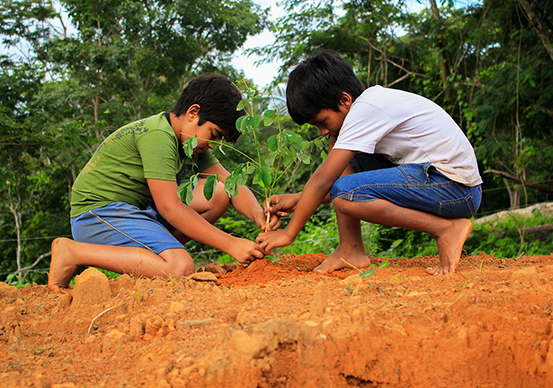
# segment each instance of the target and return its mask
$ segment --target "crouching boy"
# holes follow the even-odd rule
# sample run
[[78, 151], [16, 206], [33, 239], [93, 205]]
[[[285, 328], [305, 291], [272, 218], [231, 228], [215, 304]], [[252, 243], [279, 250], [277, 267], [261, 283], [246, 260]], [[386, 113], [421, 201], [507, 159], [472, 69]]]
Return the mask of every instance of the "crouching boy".
[[475, 215], [481, 201], [481, 180], [474, 151], [466, 136], [449, 115], [432, 101], [412, 93], [375, 86], [366, 89], [354, 73], [351, 66], [334, 51], [322, 51], [300, 63], [290, 74], [287, 85], [287, 106], [292, 119], [299, 124], [308, 123], [317, 127], [323, 136], [329, 135], [329, 152], [327, 158], [311, 177], [301, 193], [273, 196], [268, 211], [281, 215], [293, 211], [293, 215], [287, 227], [280, 231], [261, 233], [257, 239], [261, 248], [270, 251], [274, 248], [291, 244], [304, 225], [321, 203], [331, 201], [336, 211], [340, 238], [339, 246], [314, 272], [330, 272], [345, 266], [344, 260], [357, 267], [369, 266], [370, 262], [362, 241], [360, 220], [382, 225], [405, 228], [430, 234], [436, 240], [440, 262], [438, 266], [429, 270], [436, 275], [454, 273], [458, 265], [463, 246], [472, 228], [469, 218]]

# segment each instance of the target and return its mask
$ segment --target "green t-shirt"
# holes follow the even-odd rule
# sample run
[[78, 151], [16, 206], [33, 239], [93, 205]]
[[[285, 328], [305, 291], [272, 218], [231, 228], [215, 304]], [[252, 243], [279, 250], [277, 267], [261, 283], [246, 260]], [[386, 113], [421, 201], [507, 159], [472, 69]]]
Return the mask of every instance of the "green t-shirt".
[[203, 171], [218, 162], [209, 150], [196, 156], [194, 162], [186, 157], [173, 130], [164, 113], [161, 113], [126, 125], [117, 130], [104, 140], [77, 178], [72, 187], [71, 206], [71, 217], [79, 216], [87, 211], [99, 208], [115, 202], [124, 202], [143, 209], [154, 202], [145, 179], [155, 179], [177, 181], [177, 174], [182, 175], [183, 170], [190, 166], [193, 171]]

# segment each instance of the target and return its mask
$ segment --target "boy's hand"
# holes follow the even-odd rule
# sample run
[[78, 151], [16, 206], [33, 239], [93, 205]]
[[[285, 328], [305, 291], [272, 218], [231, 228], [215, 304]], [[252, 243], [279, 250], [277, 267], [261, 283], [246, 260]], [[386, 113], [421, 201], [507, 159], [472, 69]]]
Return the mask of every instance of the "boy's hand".
[[272, 254], [261, 249], [258, 243], [246, 239], [240, 238], [236, 238], [236, 240], [227, 253], [240, 263], [244, 264], [248, 264], [258, 259], [263, 258], [267, 254], [273, 255]]
[[300, 192], [295, 194], [287, 194], [273, 195], [270, 197], [269, 206], [267, 206], [264, 202], [263, 207], [265, 214], [268, 212], [272, 213], [280, 217], [286, 216], [290, 213], [294, 212], [297, 203], [301, 194]]
[[289, 235], [285, 229], [279, 231], [260, 233], [255, 240], [259, 243], [260, 249], [266, 252], [271, 252], [273, 248], [288, 246], [293, 242], [294, 238]]
[[280, 217], [274, 214], [270, 215], [269, 223], [267, 223], [267, 219], [266, 212], [262, 211], [259, 212], [259, 213], [255, 215], [255, 222], [258, 227], [262, 230], [265, 231], [269, 231], [278, 229], [281, 225]]

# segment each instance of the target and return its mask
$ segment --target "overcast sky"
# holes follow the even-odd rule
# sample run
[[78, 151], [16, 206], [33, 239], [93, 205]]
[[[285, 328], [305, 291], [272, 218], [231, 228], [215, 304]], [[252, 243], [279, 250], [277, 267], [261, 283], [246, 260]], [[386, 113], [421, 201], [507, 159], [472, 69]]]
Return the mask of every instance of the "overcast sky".
[[[260, 57], [252, 55], [248, 57], [240, 54], [246, 49], [266, 45], [274, 41], [274, 36], [270, 31], [265, 31], [260, 34], [248, 38], [243, 47], [237, 51], [236, 56], [232, 63], [235, 68], [244, 71], [246, 77], [253, 80], [256, 85], [263, 87], [270, 83], [277, 73], [280, 63], [275, 62], [261, 65], [257, 67], [254, 64]], [[254, 3], [260, 5], [263, 9], [271, 7], [271, 19], [284, 15], [282, 9], [276, 6], [278, 0], [254, 0]]]

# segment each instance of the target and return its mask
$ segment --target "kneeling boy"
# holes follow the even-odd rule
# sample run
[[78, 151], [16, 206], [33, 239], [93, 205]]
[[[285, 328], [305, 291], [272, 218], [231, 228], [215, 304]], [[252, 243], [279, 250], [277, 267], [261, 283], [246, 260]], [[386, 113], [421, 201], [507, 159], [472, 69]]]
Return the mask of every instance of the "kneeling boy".
[[[48, 287], [53, 290], [67, 288], [79, 266], [95, 266], [119, 273], [131, 274], [135, 276], [177, 278], [195, 271], [193, 259], [182, 245], [191, 239], [201, 242], [227, 253], [241, 263], [248, 263], [265, 255], [256, 242], [231, 236], [212, 225], [226, 212], [229, 203], [264, 230], [266, 220], [263, 210], [250, 190], [243, 186], [236, 197], [228, 198], [221, 182], [217, 187], [214, 197], [208, 202], [203, 195], [203, 178], [194, 190], [195, 196], [191, 204], [184, 204], [177, 195], [178, 181], [188, 167], [207, 175], [217, 173], [222, 180], [230, 174], [211, 153], [212, 146], [209, 142], [223, 139], [232, 142], [239, 137], [234, 122], [245, 113], [235, 109], [242, 95], [227, 78], [217, 75], [209, 75], [193, 79], [184, 90], [171, 113], [164, 112], [129, 124], [112, 133], [101, 145], [81, 172], [73, 185], [71, 203], [71, 223], [74, 240], [59, 238], [53, 242]], [[183, 142], [190, 137], [197, 137], [197, 146], [194, 150], [194, 162], [187, 158], [182, 147]], [[267, 227], [277, 227], [279, 221], [275, 215]]]

